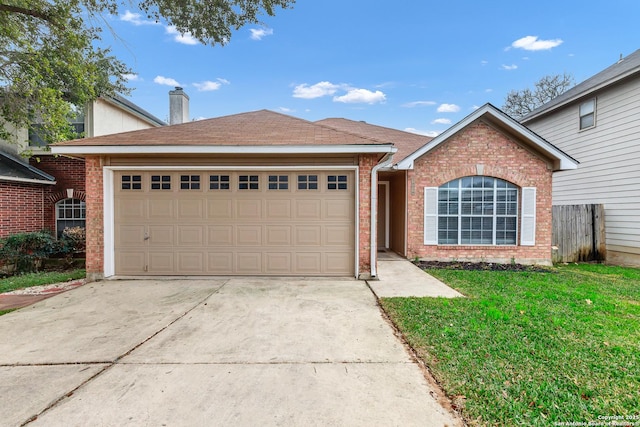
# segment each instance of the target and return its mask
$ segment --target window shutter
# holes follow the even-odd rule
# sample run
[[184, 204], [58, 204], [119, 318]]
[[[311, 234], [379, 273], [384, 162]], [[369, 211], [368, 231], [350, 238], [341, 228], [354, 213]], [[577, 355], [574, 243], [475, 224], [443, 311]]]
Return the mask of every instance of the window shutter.
[[424, 245], [438, 245], [438, 187], [425, 187], [424, 192]]
[[536, 220], [536, 187], [522, 187], [521, 228], [521, 233], [520, 242], [522, 246], [535, 246]]

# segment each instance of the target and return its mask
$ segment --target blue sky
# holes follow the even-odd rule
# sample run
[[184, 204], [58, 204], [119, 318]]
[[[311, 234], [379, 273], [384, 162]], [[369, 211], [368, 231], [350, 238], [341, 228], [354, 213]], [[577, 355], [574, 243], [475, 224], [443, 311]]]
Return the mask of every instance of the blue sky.
[[120, 15], [109, 17], [108, 22], [117, 37], [105, 31], [103, 40], [134, 72], [129, 82], [133, 91], [129, 99], [163, 120], [168, 118], [168, 92], [178, 83], [190, 96], [191, 119], [209, 118], [263, 109], [273, 110], [312, 121], [330, 117], [340, 117], [435, 136], [488, 101], [500, 108], [508, 91], [532, 87], [534, 82], [545, 75], [568, 72], [573, 75], [578, 83], [640, 48], [640, 3], [636, 0], [611, 0], [605, 3], [565, 0], [526, 2], [517, 0], [484, 2], [461, 0], [383, 2], [378, 0], [299, 0], [292, 9], [278, 10], [275, 17], [264, 17], [264, 26], [250, 25], [236, 31], [227, 46], [203, 46], [188, 36], [181, 36], [164, 23], [151, 23], [136, 9], [123, 9]]

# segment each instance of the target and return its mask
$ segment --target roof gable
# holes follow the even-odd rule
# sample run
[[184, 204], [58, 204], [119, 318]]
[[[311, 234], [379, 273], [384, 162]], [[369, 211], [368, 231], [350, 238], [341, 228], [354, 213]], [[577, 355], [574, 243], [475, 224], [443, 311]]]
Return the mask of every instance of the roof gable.
[[427, 153], [446, 141], [451, 137], [467, 127], [476, 121], [481, 119], [488, 122], [505, 133], [516, 138], [532, 148], [536, 151], [552, 159], [554, 164], [554, 170], [577, 169], [578, 162], [574, 159], [544, 139], [510, 117], [492, 105], [488, 103], [477, 109], [468, 116], [439, 135], [404, 159], [397, 163], [396, 167], [399, 169], [412, 169], [415, 160]]
[[621, 59], [616, 63], [575, 86], [567, 91], [528, 114], [520, 121], [526, 123], [546, 114], [550, 113], [568, 104], [577, 99], [588, 95], [640, 72], [640, 49]]

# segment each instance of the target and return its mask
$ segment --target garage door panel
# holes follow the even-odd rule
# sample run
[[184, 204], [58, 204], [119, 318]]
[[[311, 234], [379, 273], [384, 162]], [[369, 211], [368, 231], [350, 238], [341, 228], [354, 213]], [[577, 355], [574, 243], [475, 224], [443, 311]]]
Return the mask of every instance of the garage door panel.
[[204, 200], [200, 199], [201, 200], [188, 199], [190, 200], [182, 200], [178, 199], [177, 202], [178, 220], [190, 220], [195, 219], [200, 220], [205, 217], [204, 204]]
[[202, 272], [206, 271], [204, 261], [206, 255], [202, 252], [177, 252], [177, 272], [180, 274], [202, 274]]
[[180, 225], [176, 226], [177, 234], [177, 246], [187, 246], [194, 247], [192, 246], [202, 247], [204, 241], [205, 235], [204, 230], [204, 226], [188, 225]]
[[245, 274], [259, 274], [263, 272], [262, 265], [262, 252], [257, 251], [253, 252], [243, 252], [241, 251], [236, 253], [235, 261], [236, 269], [236, 273]]
[[253, 220], [258, 221], [262, 219], [262, 199], [255, 199], [243, 200], [241, 199], [236, 201], [237, 207], [237, 219], [242, 220]]
[[292, 226], [268, 225], [265, 228], [264, 244], [267, 246], [285, 246], [290, 247], [292, 243]]
[[262, 245], [262, 226], [258, 225], [237, 225], [236, 228], [236, 244], [239, 246], [258, 246]]
[[163, 274], [170, 275], [176, 273], [175, 258], [176, 254], [170, 250], [164, 251], [150, 251], [148, 255], [148, 273], [153, 274]]
[[115, 262], [117, 271], [121, 274], [130, 275], [145, 274], [146, 258], [145, 253], [141, 251], [129, 251], [117, 250]]
[[265, 272], [266, 274], [281, 275], [291, 274], [292, 272], [291, 253], [287, 252], [268, 252], [264, 254]]
[[215, 194], [216, 198], [212, 200], [207, 200], [207, 216], [209, 219], [220, 220], [229, 220], [233, 218], [233, 204], [231, 199], [220, 199], [220, 194]]
[[276, 200], [270, 200], [268, 198], [265, 202], [266, 206], [266, 221], [279, 220], [292, 220], [292, 204], [290, 199]]
[[297, 225], [295, 228], [295, 246], [318, 246], [322, 244], [322, 227], [319, 225]]
[[161, 220], [163, 221], [172, 220], [175, 218], [174, 206], [174, 199], [154, 199], [150, 198], [152, 199], [148, 199], [148, 219], [152, 221], [156, 221]]
[[229, 275], [234, 273], [234, 253], [230, 252], [208, 252], [208, 260], [207, 273], [215, 275]]
[[174, 246], [174, 238], [175, 230], [173, 226], [169, 225], [152, 225], [148, 227], [148, 242], [150, 246]]
[[145, 245], [145, 231], [146, 227], [143, 225], [120, 225], [116, 226], [115, 235], [116, 241], [119, 241], [120, 246], [127, 247], [140, 247]]
[[[157, 172], [134, 172], [142, 176], [142, 189], [121, 192], [116, 184], [114, 207], [115, 253], [116, 274], [175, 275], [325, 275], [344, 276], [353, 274], [355, 265], [355, 192], [353, 171], [251, 172], [177, 170]], [[171, 184], [165, 189], [152, 189], [148, 182], [152, 175], [167, 176]], [[192, 176], [197, 174], [204, 185], [197, 187], [180, 185], [182, 175]], [[240, 176], [257, 177], [258, 181], [250, 181], [246, 190], [239, 184]], [[133, 172], [115, 172], [116, 183]], [[268, 179], [273, 176], [278, 178], [273, 183]], [[347, 190], [343, 188], [346, 176]], [[330, 176], [338, 180], [329, 182]], [[210, 180], [213, 175], [219, 180]]]
[[209, 246], [227, 246], [229, 247], [234, 245], [233, 234], [234, 227], [231, 225], [214, 225], [212, 226], [208, 226], [207, 231], [207, 237], [208, 235], [207, 244]]
[[322, 270], [322, 252], [296, 252], [294, 255], [295, 263], [294, 267], [296, 273], [301, 274], [317, 274], [317, 272]]

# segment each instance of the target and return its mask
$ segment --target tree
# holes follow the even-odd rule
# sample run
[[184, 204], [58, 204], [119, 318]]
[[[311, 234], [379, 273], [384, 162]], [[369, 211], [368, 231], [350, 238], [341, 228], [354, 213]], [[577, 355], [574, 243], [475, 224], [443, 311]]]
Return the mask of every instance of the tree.
[[536, 82], [533, 90], [528, 88], [520, 91], [511, 90], [507, 95], [502, 110], [518, 121], [532, 111], [565, 92], [574, 85], [574, 80], [572, 75], [565, 73], [561, 75], [549, 75], [545, 76]]
[[[101, 96], [129, 93], [124, 75], [131, 72], [127, 66], [112, 55], [109, 48], [99, 48], [101, 29], [98, 24], [103, 14], [118, 15], [119, 0], [0, 0], [0, 139], [10, 139], [10, 128], [32, 128], [33, 123], [38, 122], [37, 132], [44, 141], [51, 142], [67, 139], [73, 135], [68, 119], [87, 103]], [[139, 0], [135, 5], [151, 19], [165, 20], [183, 34], [188, 32], [204, 44], [214, 45], [228, 43], [233, 31], [249, 23], [259, 23], [259, 16], [266, 14], [273, 16], [276, 7], [289, 8], [296, 0]]]

